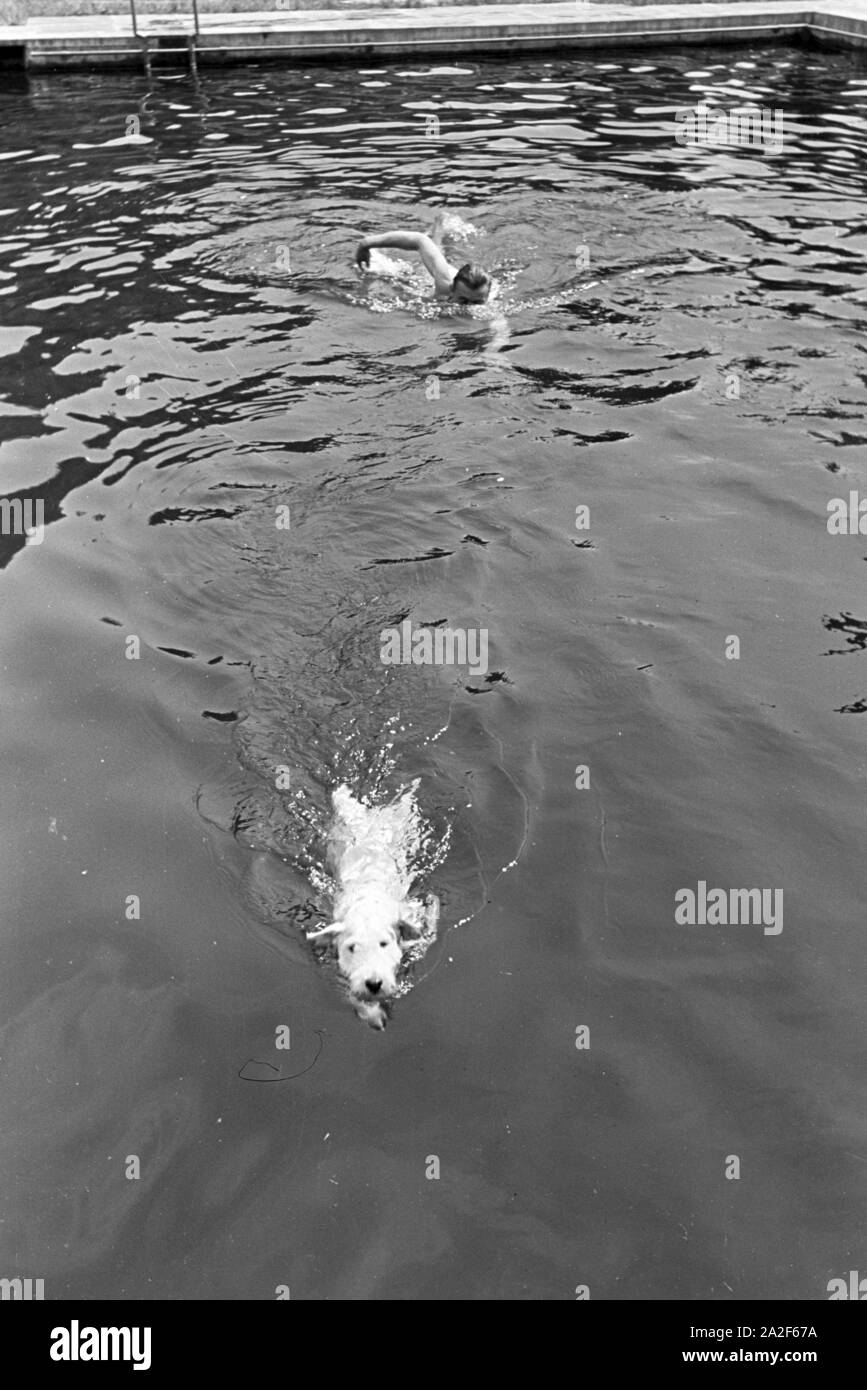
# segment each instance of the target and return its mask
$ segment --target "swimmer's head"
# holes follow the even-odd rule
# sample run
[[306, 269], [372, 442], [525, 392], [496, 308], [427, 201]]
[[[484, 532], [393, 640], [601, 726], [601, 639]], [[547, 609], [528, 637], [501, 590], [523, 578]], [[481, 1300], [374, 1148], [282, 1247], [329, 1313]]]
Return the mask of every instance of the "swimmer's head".
[[462, 266], [457, 272], [452, 283], [451, 298], [458, 303], [481, 304], [486, 302], [489, 296], [491, 288], [491, 281], [486, 271], [478, 265], [469, 263]]

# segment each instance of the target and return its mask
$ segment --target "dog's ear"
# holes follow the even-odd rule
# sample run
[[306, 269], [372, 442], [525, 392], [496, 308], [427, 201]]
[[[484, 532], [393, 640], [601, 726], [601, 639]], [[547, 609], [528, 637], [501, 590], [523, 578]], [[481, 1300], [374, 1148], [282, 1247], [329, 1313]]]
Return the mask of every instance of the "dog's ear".
[[335, 922], [322, 928], [307, 934], [306, 940], [310, 941], [322, 938], [326, 936], [340, 934], [345, 928], [345, 924], [341, 922]]

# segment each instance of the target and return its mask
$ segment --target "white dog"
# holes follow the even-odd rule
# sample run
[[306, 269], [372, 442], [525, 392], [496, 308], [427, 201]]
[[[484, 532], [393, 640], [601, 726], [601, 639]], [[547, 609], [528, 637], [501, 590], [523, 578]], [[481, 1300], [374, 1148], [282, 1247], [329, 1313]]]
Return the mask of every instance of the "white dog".
[[359, 1017], [379, 1030], [388, 1023], [385, 1002], [398, 992], [397, 974], [407, 948], [426, 931], [434, 933], [440, 906], [434, 894], [423, 900], [408, 897], [413, 877], [410, 857], [419, 840], [420, 819], [415, 800], [416, 783], [390, 803], [381, 807], [369, 807], [357, 800], [343, 784], [332, 795], [334, 814], [328, 838], [328, 867], [336, 883], [333, 923], [309, 934], [308, 941], [329, 936], [334, 937], [339, 971], [348, 983], [350, 997]]

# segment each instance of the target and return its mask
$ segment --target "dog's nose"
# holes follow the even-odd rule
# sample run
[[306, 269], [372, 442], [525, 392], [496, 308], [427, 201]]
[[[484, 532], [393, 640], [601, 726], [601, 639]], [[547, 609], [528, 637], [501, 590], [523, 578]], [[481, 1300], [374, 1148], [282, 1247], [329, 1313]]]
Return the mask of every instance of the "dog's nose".
[[382, 983], [381, 979], [369, 979], [365, 981], [365, 983], [367, 989], [370, 993], [375, 995], [380, 991]]

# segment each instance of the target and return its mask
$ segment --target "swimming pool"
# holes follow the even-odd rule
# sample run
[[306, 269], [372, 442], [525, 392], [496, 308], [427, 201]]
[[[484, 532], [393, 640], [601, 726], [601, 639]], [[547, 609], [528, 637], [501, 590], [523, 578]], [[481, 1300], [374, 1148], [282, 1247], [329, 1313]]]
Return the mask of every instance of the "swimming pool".
[[[189, 81], [57, 77], [2, 95], [3, 496], [44, 503], [41, 540], [5, 534], [0, 638], [5, 684], [7, 938], [2, 1270], [45, 1279], [47, 1297], [232, 1298], [383, 1299], [571, 1299], [578, 1284], [605, 1299], [826, 1298], [827, 1280], [858, 1265], [864, 1154], [863, 770], [867, 704], [864, 539], [828, 531], [828, 504], [865, 484], [864, 60], [792, 49], [684, 52], [280, 72], [251, 68]], [[385, 783], [420, 774], [422, 802], [451, 851], [436, 873], [447, 925], [383, 1036], [361, 1027], [298, 936], [315, 914], [316, 853], [274, 785], [278, 765], [312, 801], [341, 775]], [[432, 305], [416, 272], [365, 283], [350, 265], [358, 236], [399, 224], [425, 228], [443, 206], [461, 218], [460, 249], [494, 270], [499, 292], [489, 312], [464, 314]], [[782, 110], [783, 150], [678, 145], [673, 114], [700, 101]], [[379, 633], [404, 622], [486, 632], [487, 670], [382, 665]], [[783, 891], [783, 927], [676, 924], [675, 894], [699, 886]]]

